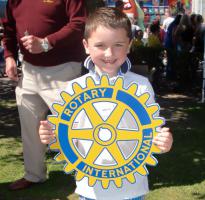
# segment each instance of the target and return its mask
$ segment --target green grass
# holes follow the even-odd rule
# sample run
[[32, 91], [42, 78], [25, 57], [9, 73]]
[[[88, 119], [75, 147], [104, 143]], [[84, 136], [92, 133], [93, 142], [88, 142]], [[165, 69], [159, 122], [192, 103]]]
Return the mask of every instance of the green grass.
[[[176, 99], [171, 97], [163, 96], [159, 99], [162, 109], [162, 116], [165, 116], [168, 120], [168, 126], [170, 126], [174, 135], [174, 141], [173, 148], [171, 152], [163, 155], [157, 156], [159, 163], [156, 167], [148, 167], [149, 172], [150, 186], [151, 191], [147, 196], [146, 200], [201, 200], [205, 199], [205, 149], [204, 145], [205, 139], [205, 123], [204, 119], [205, 111], [205, 106], [197, 103], [189, 99], [182, 97]], [[0, 200], [63, 200], [68, 199], [73, 200], [77, 200], [77, 195], [74, 194], [75, 186], [74, 175], [65, 175], [63, 171], [62, 171], [64, 164], [53, 161], [54, 153], [48, 152], [46, 160], [49, 179], [44, 183], [22, 191], [10, 192], [7, 188], [11, 182], [23, 176], [23, 167], [22, 148], [20, 136], [20, 130], [15, 100], [8, 100], [0, 101], [0, 109], [1, 113], [0, 124]]]
[[151, 191], [148, 196], [147, 200], [160, 200], [164, 199], [169, 200], [198, 200], [205, 199], [205, 144], [204, 146], [205, 138], [205, 125], [204, 121], [205, 109], [205, 105], [193, 102], [188, 99], [182, 99], [179, 98], [175, 99], [168, 99], [170, 106], [165, 104], [168, 102], [164, 102], [166, 109], [162, 112], [169, 119], [173, 119], [167, 123], [171, 128], [173, 132], [174, 136], [174, 140], [173, 147], [170, 153], [162, 155], [158, 158], [159, 163], [158, 167], [150, 169], [150, 181]]
[[49, 180], [44, 183], [35, 186], [26, 190], [12, 192], [8, 190], [8, 185], [15, 180], [20, 178], [24, 175], [23, 161], [22, 146], [20, 134], [20, 129], [17, 110], [15, 100], [11, 99], [12, 100], [1, 100], [0, 103], [1, 118], [0, 119], [0, 183], [0, 200], [47, 200], [68, 199], [69, 195], [73, 200], [77, 199], [77, 195], [74, 194], [75, 184], [74, 175], [67, 175], [62, 171], [64, 164], [62, 163], [57, 163], [52, 159], [56, 154], [52, 152], [48, 152], [46, 156], [46, 160]]
[[[29, 189], [22, 191], [14, 192], [10, 192], [7, 188], [10, 183], [15, 180], [22, 177], [24, 172], [22, 162], [23, 162], [22, 153], [22, 148], [20, 138], [4, 138], [0, 140], [0, 153], [1, 151], [0, 160], [1, 160], [0, 167], [1, 168], [0, 175], [0, 199], [4, 200], [17, 199], [21, 200], [38, 199], [67, 199], [67, 195], [68, 196], [73, 193], [75, 188], [75, 183], [73, 175], [65, 175], [63, 171], [62, 172], [63, 167], [63, 163], [57, 163], [53, 161], [54, 153], [48, 153], [46, 160], [48, 171], [49, 180], [44, 183], [35, 186]], [[76, 198], [71, 198], [74, 199]]]

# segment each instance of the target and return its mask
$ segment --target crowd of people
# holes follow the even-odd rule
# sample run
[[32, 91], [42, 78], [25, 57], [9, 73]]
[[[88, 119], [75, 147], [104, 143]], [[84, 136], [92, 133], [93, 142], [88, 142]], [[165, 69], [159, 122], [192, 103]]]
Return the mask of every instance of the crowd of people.
[[[142, 36], [142, 30], [136, 30], [133, 46], [133, 50], [140, 46], [161, 48], [163, 53], [162, 59], [166, 58], [165, 70], [167, 79], [172, 80], [178, 81], [181, 87], [192, 86], [189, 84], [195, 84], [197, 74], [197, 70], [199, 66], [199, 62], [203, 60], [204, 46], [204, 32], [203, 19], [202, 15], [198, 14], [178, 14], [173, 17], [168, 10], [165, 14], [164, 21], [160, 23], [159, 19], [154, 20], [151, 24], [147, 26], [146, 31]], [[180, 80], [183, 75], [183, 81]]]

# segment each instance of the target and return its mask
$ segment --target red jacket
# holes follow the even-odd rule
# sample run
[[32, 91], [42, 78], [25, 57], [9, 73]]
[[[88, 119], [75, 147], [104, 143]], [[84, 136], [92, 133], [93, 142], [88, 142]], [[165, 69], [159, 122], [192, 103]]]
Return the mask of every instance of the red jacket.
[[[14, 0], [8, 0], [7, 7], [7, 16], [4, 22], [4, 44], [5, 52], [4, 57], [12, 56], [16, 57], [19, 45], [25, 61], [37, 66], [52, 66], [71, 61], [81, 61], [84, 57], [84, 50], [82, 44], [83, 35], [86, 16], [85, 6], [84, 0]], [[54, 48], [46, 53], [34, 54], [29, 53], [23, 46], [20, 39], [26, 31], [30, 34], [42, 38], [47, 37], [49, 42]]]

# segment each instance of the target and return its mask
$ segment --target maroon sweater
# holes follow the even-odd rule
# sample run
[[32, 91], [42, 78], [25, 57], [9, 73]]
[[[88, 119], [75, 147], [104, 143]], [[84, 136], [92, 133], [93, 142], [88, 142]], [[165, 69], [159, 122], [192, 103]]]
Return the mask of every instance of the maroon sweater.
[[[7, 7], [7, 17], [4, 23], [4, 38], [5, 58], [9, 56], [17, 57], [18, 45], [21, 51], [24, 56], [24, 60], [36, 66], [52, 66], [71, 61], [81, 61], [84, 57], [84, 50], [82, 45], [82, 41], [86, 16], [85, 6], [84, 0], [8, 0]], [[23, 46], [20, 38], [24, 36], [25, 31], [32, 35], [42, 38], [47, 37], [48, 40], [53, 48], [52, 50], [38, 54], [30, 54]]]

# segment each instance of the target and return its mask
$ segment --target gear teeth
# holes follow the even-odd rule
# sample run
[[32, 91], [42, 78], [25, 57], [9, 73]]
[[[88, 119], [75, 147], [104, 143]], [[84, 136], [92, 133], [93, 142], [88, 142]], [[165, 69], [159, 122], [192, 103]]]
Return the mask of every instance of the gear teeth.
[[52, 105], [53, 109], [59, 114], [63, 112], [63, 108], [64, 109], [62, 105], [56, 103]]
[[63, 91], [62, 93], [61, 91], [61, 96], [64, 101], [65, 102], [69, 102], [72, 98], [67, 92]]
[[156, 166], [157, 162], [158, 163], [156, 159], [152, 156], [150, 156], [150, 157], [147, 161], [148, 164], [152, 166]]
[[144, 104], [146, 104], [146, 103], [148, 100], [150, 96], [149, 93], [146, 93], [142, 95], [139, 97], [140, 102]]
[[83, 89], [82, 88], [78, 83], [74, 82], [72, 85], [73, 87], [73, 91], [74, 89], [75, 94], [81, 93]]
[[65, 172], [68, 173], [72, 172], [74, 169], [73, 165], [71, 164], [67, 164], [64, 169]]
[[155, 119], [152, 121], [155, 127], [158, 127], [163, 125], [164, 124], [164, 120], [162, 118], [158, 118], [156, 119]]
[[101, 78], [101, 84], [104, 88], [105, 87], [109, 85], [109, 80], [107, 75], [103, 75]]
[[84, 174], [78, 171], [75, 178], [76, 178], [76, 181], [79, 181], [83, 179], [84, 178]]
[[129, 94], [135, 95], [137, 91], [138, 87], [138, 85], [134, 83], [131, 85], [130, 86], [128, 89], [128, 91], [131, 93]]
[[96, 86], [94, 81], [92, 77], [90, 77], [90, 76], [86, 78], [87, 87], [88, 85], [91, 89], [92, 88]]
[[121, 77], [117, 78], [117, 79], [115, 83], [115, 87], [119, 88], [117, 89], [122, 89], [123, 87], [123, 79], [124, 78]]
[[147, 175], [147, 171], [143, 166], [139, 166], [138, 171], [140, 174], [144, 176]]
[[48, 115], [47, 120], [54, 125], [58, 124], [58, 118], [55, 116], [49, 116]]
[[155, 105], [151, 106], [148, 108], [150, 114], [151, 112], [153, 114], [157, 112], [159, 108], [158, 105]]
[[102, 187], [105, 189], [107, 189], [109, 185], [109, 180], [102, 180], [101, 183], [102, 183]]
[[132, 182], [132, 184], [136, 182], [134, 175], [130, 173], [130, 175], [129, 173], [126, 177], [131, 184]]
[[122, 182], [121, 178], [116, 178], [114, 181], [116, 186], [119, 188], [120, 187], [122, 187]]
[[96, 179], [91, 177], [89, 179], [89, 186], [91, 186], [91, 187], [96, 183]]
[[63, 154], [60, 153], [56, 155], [55, 160], [58, 162], [60, 162], [66, 159], [64, 158]]
[[160, 149], [155, 145], [153, 145], [152, 148], [153, 152], [156, 153], [162, 153]]
[[50, 146], [50, 149], [56, 150], [57, 149], [59, 149], [59, 144], [58, 146], [57, 142], [50, 144], [49, 148]]

